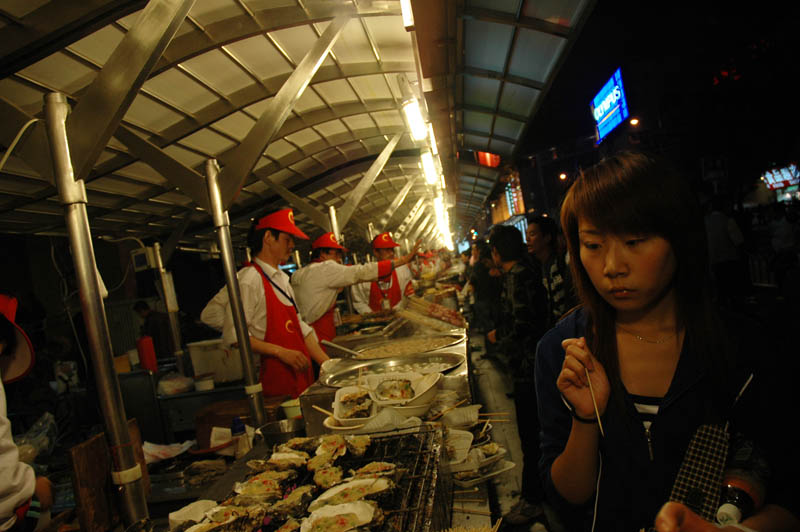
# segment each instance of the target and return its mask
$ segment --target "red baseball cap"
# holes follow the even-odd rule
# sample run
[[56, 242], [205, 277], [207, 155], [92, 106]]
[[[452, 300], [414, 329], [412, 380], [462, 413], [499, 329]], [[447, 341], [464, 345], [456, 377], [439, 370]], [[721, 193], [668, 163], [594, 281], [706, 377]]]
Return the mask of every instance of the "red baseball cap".
[[347, 251], [347, 249], [339, 244], [336, 239], [333, 232], [329, 232], [322, 235], [315, 240], [312, 244], [312, 249], [322, 248], [329, 249], [338, 249], [343, 251]]
[[272, 229], [292, 235], [302, 239], [308, 240], [310, 238], [296, 226], [294, 222], [294, 215], [291, 208], [286, 208], [263, 217], [258, 222], [255, 228], [256, 230], [267, 229]]
[[374, 249], [389, 248], [399, 247], [399, 244], [393, 241], [389, 232], [381, 233], [374, 238], [372, 242], [372, 246]]
[[35, 360], [34, 351], [30, 340], [23, 330], [15, 323], [15, 316], [18, 304], [17, 299], [6, 295], [0, 294], [0, 313], [15, 327], [16, 343], [16, 348], [13, 352], [0, 354], [0, 371], [3, 383], [11, 383], [16, 381], [27, 375], [32, 370]]

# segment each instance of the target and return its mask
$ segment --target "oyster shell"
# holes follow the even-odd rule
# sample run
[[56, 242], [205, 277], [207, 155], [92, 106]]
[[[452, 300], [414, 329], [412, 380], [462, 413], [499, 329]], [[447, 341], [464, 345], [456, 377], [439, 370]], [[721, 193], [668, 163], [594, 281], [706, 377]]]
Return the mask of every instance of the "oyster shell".
[[308, 510], [313, 511], [326, 505], [335, 505], [358, 501], [368, 497], [387, 492], [394, 487], [394, 483], [390, 479], [380, 477], [378, 478], [367, 478], [352, 480], [338, 485], [327, 490], [311, 503]]
[[318, 455], [325, 453], [330, 453], [332, 456], [332, 460], [344, 455], [348, 449], [344, 438], [340, 435], [336, 434], [337, 435], [331, 435], [323, 436], [320, 440], [320, 444], [317, 448], [315, 454]]
[[343, 472], [341, 468], [336, 466], [326, 467], [317, 470], [314, 475], [313, 479], [316, 485], [324, 489], [327, 489], [341, 482], [343, 476]]
[[371, 462], [356, 470], [351, 470], [351, 474], [353, 478], [370, 478], [395, 475], [396, 467], [394, 463], [375, 461], [377, 462]]
[[319, 437], [295, 437], [297, 438], [292, 438], [279, 446], [279, 450], [292, 450], [303, 451], [309, 453], [313, 452], [319, 443]]
[[364, 455], [371, 442], [369, 435], [362, 435], [358, 436], [354, 435], [348, 435], [344, 437], [348, 451], [353, 455], [359, 457]]
[[276, 452], [272, 454], [268, 461], [269, 465], [278, 469], [283, 470], [293, 468], [298, 468], [306, 464], [309, 458], [307, 453], [300, 451], [293, 451], [291, 452]]
[[274, 532], [294, 532], [300, 529], [300, 522], [299, 522], [292, 518], [290, 518], [281, 526]]
[[333, 454], [325, 452], [317, 455], [312, 458], [307, 462], [306, 467], [309, 472], [313, 472], [324, 467], [328, 466], [332, 463], [333, 459]]
[[316, 486], [310, 484], [297, 487], [285, 499], [275, 502], [267, 511], [272, 515], [286, 517], [299, 517], [304, 513], [316, 490]]
[[383, 512], [373, 503], [364, 500], [350, 503], [326, 506], [311, 513], [301, 524], [300, 532], [345, 532], [367, 526], [380, 524], [383, 520]]

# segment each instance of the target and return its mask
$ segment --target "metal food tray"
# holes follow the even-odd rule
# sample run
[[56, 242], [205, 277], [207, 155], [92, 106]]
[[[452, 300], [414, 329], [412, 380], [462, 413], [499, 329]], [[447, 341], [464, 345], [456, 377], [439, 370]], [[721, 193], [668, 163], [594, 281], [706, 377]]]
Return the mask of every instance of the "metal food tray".
[[399, 356], [417, 356], [424, 353], [436, 351], [454, 346], [466, 339], [466, 335], [461, 333], [435, 333], [431, 334], [410, 336], [406, 338], [402, 338], [390, 339], [368, 343], [358, 347], [354, 351], [361, 352], [394, 344], [398, 342], [409, 340], [430, 339], [446, 337], [452, 337], [452, 342], [439, 346], [429, 351], [420, 351], [412, 354]]
[[440, 353], [432, 352], [424, 354], [363, 360], [348, 359], [339, 361], [334, 370], [320, 376], [319, 382], [325, 386], [338, 387], [356, 384], [360, 370], [365, 374], [379, 374], [394, 371], [414, 371], [424, 374], [436, 372], [446, 372], [461, 365], [467, 359], [461, 354], [445, 352]]

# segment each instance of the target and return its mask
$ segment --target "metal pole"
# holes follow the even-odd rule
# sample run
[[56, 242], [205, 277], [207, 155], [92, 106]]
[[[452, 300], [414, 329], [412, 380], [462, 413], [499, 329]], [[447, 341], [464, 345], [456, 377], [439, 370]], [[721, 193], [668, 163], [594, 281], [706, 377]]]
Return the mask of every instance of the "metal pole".
[[163, 265], [160, 243], [156, 242], [153, 246], [156, 264], [160, 277], [165, 305], [167, 309], [171, 334], [173, 342], [177, 371], [183, 375], [187, 375], [187, 369], [184, 356], [185, 354], [182, 348], [182, 340], [179, 321], [179, 308], [172, 278]]
[[[340, 231], [335, 207], [331, 205], [328, 212], [330, 221], [331, 230], [334, 234], [334, 236], [339, 244], [344, 246], [343, 238]], [[354, 314], [355, 312], [353, 302], [352, 291], [350, 286], [344, 288], [344, 292], [349, 314]]]
[[296, 265], [298, 269], [302, 266], [301, 261], [299, 250], [295, 249], [293, 252], [293, 257]]
[[262, 386], [256, 375], [247, 324], [243, 308], [233, 253], [233, 248], [230, 233], [230, 225], [227, 211], [223, 210], [218, 179], [219, 169], [215, 159], [207, 159], [206, 164], [206, 175], [211, 212], [218, 237], [229, 299], [229, 305], [232, 313], [245, 380], [245, 392], [248, 397], [252, 419], [257, 427], [265, 425], [266, 417], [262, 395]]
[[81, 304], [95, 377], [98, 396], [112, 458], [112, 477], [125, 528], [149, 518], [145, 494], [141, 479], [142, 473], [134, 454], [122, 398], [113, 363], [113, 353], [104, 306], [100, 293], [96, 265], [86, 207], [87, 200], [83, 180], [75, 181], [70, 155], [65, 123], [69, 108], [66, 98], [62, 93], [50, 93], [45, 96], [46, 126], [56, 183], [65, 212], [65, 217], [80, 296]]

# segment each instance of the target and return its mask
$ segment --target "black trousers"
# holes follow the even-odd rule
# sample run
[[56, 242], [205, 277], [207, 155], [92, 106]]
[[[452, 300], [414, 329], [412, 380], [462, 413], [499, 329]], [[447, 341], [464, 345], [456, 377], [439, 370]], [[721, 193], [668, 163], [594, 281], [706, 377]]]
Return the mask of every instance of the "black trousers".
[[540, 446], [540, 426], [538, 418], [538, 408], [535, 390], [534, 382], [528, 380], [514, 381], [514, 398], [518, 430], [523, 454], [522, 475], [521, 497], [530, 503], [538, 503], [544, 500], [544, 492], [538, 469], [538, 463], [541, 455]]

